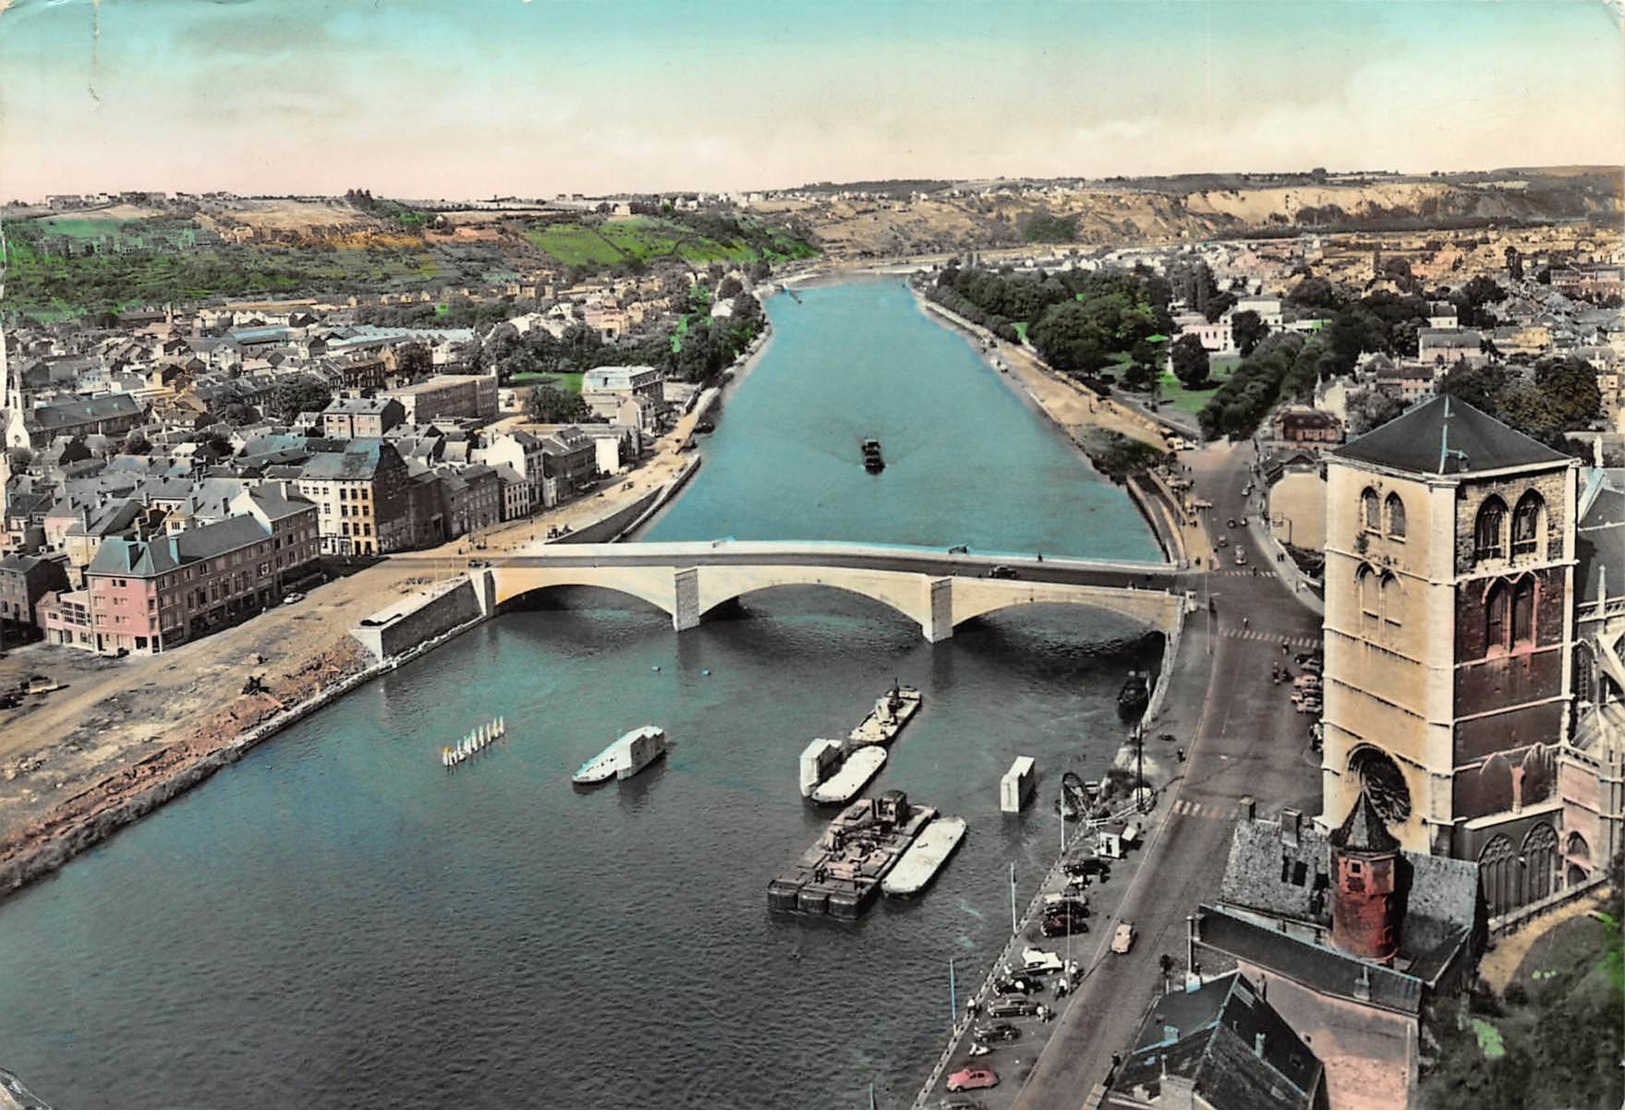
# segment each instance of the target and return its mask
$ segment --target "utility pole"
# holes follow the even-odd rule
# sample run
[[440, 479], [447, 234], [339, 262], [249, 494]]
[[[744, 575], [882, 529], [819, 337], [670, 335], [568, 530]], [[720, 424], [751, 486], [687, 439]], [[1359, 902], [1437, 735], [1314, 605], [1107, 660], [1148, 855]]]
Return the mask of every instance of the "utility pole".
[[1010, 864], [1010, 891], [1012, 938], [1018, 934], [1018, 925], [1016, 895], [1016, 886], [1015, 865], [1013, 860]]

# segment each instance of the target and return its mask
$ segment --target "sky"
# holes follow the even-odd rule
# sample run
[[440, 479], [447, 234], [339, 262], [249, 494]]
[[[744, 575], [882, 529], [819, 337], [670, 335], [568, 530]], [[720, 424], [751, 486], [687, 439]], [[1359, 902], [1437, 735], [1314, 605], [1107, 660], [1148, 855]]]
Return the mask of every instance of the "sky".
[[747, 189], [884, 178], [1090, 177], [1230, 171], [1386, 169], [1413, 172], [1582, 163], [1625, 165], [1625, 46], [1618, 0], [464, 0], [0, 0], [0, 200], [92, 191], [149, 190], [332, 194], [354, 187], [408, 199]]

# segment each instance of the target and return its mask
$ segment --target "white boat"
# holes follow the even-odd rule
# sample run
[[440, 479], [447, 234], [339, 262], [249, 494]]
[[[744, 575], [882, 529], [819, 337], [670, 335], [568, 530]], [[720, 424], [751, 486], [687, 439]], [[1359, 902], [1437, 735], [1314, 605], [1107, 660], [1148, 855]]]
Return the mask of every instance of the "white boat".
[[881, 882], [883, 892], [889, 895], [904, 896], [917, 893], [930, 881], [963, 839], [967, 823], [959, 817], [939, 817], [926, 826]]
[[666, 736], [660, 727], [644, 726], [626, 733], [578, 769], [572, 779], [575, 784], [591, 784], [601, 782], [613, 777], [622, 780], [632, 777], [664, 754], [667, 748]]
[[876, 701], [875, 708], [848, 736], [853, 744], [889, 744], [920, 708], [923, 698], [919, 688], [894, 684], [893, 688]]
[[810, 796], [813, 801], [822, 804], [842, 804], [852, 799], [869, 782], [885, 763], [888, 757], [886, 749], [880, 746], [864, 746], [852, 752], [833, 775], [814, 789]]

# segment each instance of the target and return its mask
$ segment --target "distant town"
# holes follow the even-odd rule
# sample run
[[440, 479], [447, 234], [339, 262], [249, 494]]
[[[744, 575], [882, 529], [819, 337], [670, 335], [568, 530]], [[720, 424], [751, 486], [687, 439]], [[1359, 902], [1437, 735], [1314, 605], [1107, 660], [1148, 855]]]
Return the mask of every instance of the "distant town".
[[[1118, 818], [1061, 861], [1034, 925], [1096, 920], [1089, 970], [1040, 952], [1025, 975], [1052, 983], [1040, 1014], [1014, 970], [989, 972], [981, 1001], [956, 999], [952, 1043], [918, 1101], [1105, 1108], [1382, 1108], [1451, 1105], [1465, 1087], [1488, 1105], [1619, 1105], [1620, 897], [1625, 856], [1625, 213], [1617, 170], [1557, 168], [1430, 176], [1325, 172], [1086, 182], [877, 182], [786, 190], [468, 201], [131, 193], [62, 196], [5, 205], [0, 708], [0, 891], [41, 877], [313, 708], [460, 633], [497, 609], [493, 565], [545, 561], [551, 545], [618, 543], [678, 497], [774, 332], [762, 304], [828, 283], [880, 276], [907, 283], [922, 313], [963, 335], [991, 370], [1137, 501], [1162, 546], [1177, 621], [1147, 715], [1115, 766], [1118, 797], [1079, 797], [1080, 819]], [[1048, 553], [975, 567], [920, 565], [922, 576], [1047, 584], [1068, 566]], [[1518, 1081], [1557, 1055], [1553, 1091]], [[679, 588], [672, 616], [678, 631], [701, 620]], [[1229, 728], [1206, 716], [1214, 698], [1234, 702]]]

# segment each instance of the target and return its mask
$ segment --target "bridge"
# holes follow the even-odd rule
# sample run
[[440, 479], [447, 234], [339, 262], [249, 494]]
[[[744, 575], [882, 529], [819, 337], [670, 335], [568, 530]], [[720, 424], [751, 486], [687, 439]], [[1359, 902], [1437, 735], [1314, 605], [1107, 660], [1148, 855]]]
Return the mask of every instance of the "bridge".
[[821, 542], [748, 542], [724, 539], [710, 542], [533, 545], [526, 549], [496, 556], [468, 572], [484, 615], [528, 593], [555, 587], [595, 587], [621, 592], [648, 602], [668, 614], [678, 632], [695, 627], [712, 610], [749, 593], [772, 587], [817, 585], [840, 589], [883, 603], [916, 622], [931, 643], [947, 639], [959, 623], [1006, 608], [1035, 604], [1074, 604], [1101, 609], [1171, 632], [1188, 602], [1176, 567], [1155, 562], [1121, 562], [972, 553], [913, 547]]

